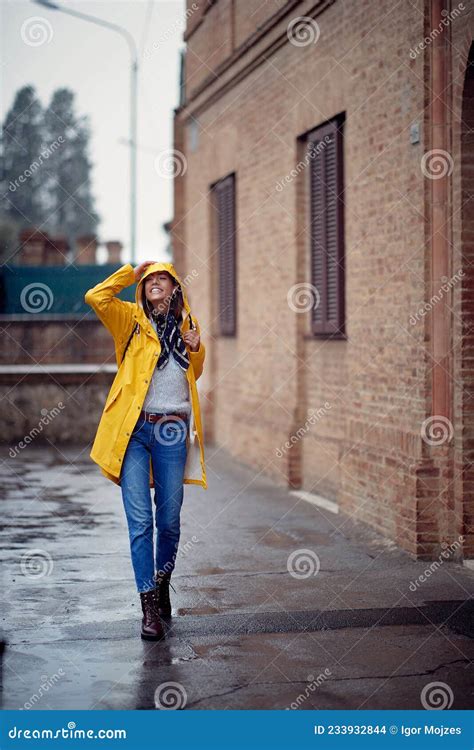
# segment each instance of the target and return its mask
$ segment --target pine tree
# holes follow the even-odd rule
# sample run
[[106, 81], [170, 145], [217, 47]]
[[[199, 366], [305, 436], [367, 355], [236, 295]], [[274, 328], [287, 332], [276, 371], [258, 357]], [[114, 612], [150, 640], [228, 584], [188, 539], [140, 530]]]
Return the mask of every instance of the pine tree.
[[91, 192], [91, 174], [92, 164], [88, 157], [90, 129], [87, 117], [76, 118], [74, 110], [74, 93], [65, 87], [54, 92], [46, 112], [37, 97], [33, 86], [26, 86], [17, 92], [14, 102], [2, 125], [0, 157], [0, 232], [3, 258], [8, 256], [12, 226], [20, 230], [34, 226], [48, 234], [65, 236], [73, 248], [78, 235], [95, 234], [100, 220], [94, 208], [94, 199]]
[[39, 160], [42, 142], [43, 118], [43, 109], [33, 86], [25, 86], [17, 92], [13, 105], [7, 114], [2, 127], [1, 141], [0, 178], [0, 208], [3, 215], [25, 228], [35, 225], [40, 226], [44, 217], [43, 186], [44, 177]]
[[77, 118], [74, 111], [74, 93], [65, 87], [54, 92], [50, 104], [45, 113], [44, 123], [46, 139], [52, 152], [48, 161], [48, 177], [45, 184], [47, 205], [46, 225], [48, 233], [65, 235], [72, 246], [79, 235], [96, 233], [100, 219], [94, 209], [94, 201], [91, 191], [91, 174], [92, 164], [88, 157], [90, 134], [88, 117]]

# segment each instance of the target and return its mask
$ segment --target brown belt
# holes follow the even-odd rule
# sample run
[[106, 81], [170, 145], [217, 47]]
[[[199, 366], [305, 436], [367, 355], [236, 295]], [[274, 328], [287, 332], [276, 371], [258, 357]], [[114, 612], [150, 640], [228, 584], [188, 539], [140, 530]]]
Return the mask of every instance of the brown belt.
[[140, 418], [146, 419], [145, 421], [153, 423], [160, 421], [164, 418], [185, 421], [189, 419], [189, 414], [185, 412], [165, 413], [157, 413], [147, 412], [143, 410], [140, 413]]

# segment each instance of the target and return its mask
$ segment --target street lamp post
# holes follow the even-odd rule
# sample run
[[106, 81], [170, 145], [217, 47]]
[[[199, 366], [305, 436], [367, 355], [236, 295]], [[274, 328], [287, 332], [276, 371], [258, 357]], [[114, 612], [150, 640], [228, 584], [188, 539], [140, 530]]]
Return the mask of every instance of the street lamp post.
[[58, 4], [49, 0], [34, 0], [32, 1], [51, 10], [57, 10], [84, 20], [95, 23], [118, 32], [128, 42], [131, 57], [130, 102], [130, 244], [131, 262], [134, 266], [136, 259], [136, 195], [137, 173], [137, 100], [138, 78], [138, 58], [137, 49], [134, 39], [127, 29], [99, 18]]

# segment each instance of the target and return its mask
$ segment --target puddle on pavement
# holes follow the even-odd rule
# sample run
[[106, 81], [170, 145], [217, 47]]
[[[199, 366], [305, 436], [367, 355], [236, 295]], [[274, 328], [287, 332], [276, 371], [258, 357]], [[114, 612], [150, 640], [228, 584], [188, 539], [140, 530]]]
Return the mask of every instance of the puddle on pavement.
[[193, 659], [200, 658], [200, 659], [213, 657], [217, 657], [222, 659], [231, 658], [235, 658], [235, 651], [241, 647], [241, 642], [235, 641], [237, 642], [229, 643], [222, 645], [213, 643], [193, 644], [193, 648], [194, 654]]
[[310, 529], [299, 529], [293, 532], [280, 531], [274, 528], [264, 527], [251, 527], [248, 531], [254, 533], [259, 544], [276, 548], [293, 548], [295, 544], [305, 543], [309, 545], [328, 546], [331, 542], [328, 534], [317, 532]]
[[195, 574], [205, 576], [209, 575], [224, 574], [228, 573], [229, 571], [219, 567], [215, 566], [216, 567], [210, 567], [200, 568], [196, 569]]
[[177, 616], [190, 615], [199, 615], [218, 614], [222, 611], [216, 607], [208, 606], [198, 606], [200, 607], [182, 608], [177, 608], [175, 611]]

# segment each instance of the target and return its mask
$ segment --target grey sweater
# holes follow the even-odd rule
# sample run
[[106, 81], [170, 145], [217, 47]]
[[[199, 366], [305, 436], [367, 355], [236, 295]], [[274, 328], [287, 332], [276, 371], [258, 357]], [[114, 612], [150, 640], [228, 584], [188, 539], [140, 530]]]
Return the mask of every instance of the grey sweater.
[[[159, 412], [163, 413], [182, 412], [191, 413], [191, 404], [189, 394], [189, 386], [185, 372], [179, 365], [171, 352], [168, 361], [164, 368], [160, 370], [155, 367], [142, 409], [149, 412]], [[152, 323], [156, 329], [155, 320]]]

